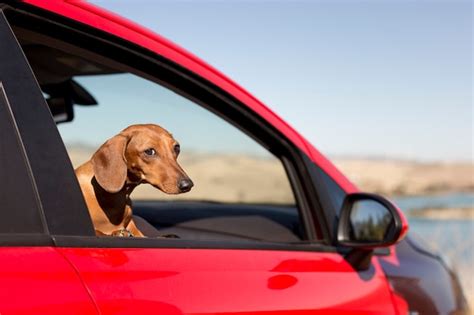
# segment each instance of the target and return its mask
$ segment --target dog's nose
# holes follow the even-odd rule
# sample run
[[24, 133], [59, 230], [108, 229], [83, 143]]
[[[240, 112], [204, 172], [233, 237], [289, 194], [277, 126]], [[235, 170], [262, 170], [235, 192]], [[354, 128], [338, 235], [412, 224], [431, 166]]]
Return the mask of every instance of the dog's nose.
[[178, 182], [178, 187], [181, 193], [182, 192], [186, 192], [190, 191], [194, 184], [193, 183], [189, 178], [181, 178]]

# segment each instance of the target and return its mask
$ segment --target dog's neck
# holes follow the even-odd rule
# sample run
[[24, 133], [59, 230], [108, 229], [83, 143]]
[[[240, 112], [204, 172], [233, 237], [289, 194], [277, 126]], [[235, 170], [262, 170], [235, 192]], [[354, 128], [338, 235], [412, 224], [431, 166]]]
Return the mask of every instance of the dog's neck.
[[122, 225], [126, 227], [132, 218], [131, 203], [130, 195], [139, 183], [127, 180], [122, 189], [116, 193], [109, 193], [100, 186], [94, 176], [91, 181], [97, 201], [99, 205], [111, 223], [115, 225]]

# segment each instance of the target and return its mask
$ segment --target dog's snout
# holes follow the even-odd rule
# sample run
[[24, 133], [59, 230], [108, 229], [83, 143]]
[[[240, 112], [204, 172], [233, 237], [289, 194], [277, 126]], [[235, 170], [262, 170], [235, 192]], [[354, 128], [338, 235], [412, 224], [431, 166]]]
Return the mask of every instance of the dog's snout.
[[190, 191], [194, 184], [193, 183], [190, 178], [181, 178], [178, 182], [178, 187], [181, 193], [182, 192], [186, 192]]

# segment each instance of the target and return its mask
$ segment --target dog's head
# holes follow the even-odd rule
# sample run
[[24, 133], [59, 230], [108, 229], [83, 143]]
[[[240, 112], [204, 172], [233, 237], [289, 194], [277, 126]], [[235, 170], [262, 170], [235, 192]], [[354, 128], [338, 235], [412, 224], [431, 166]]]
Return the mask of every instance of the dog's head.
[[135, 183], [148, 183], [168, 194], [177, 194], [187, 192], [193, 187], [193, 183], [177, 162], [177, 158], [180, 152], [180, 146], [169, 132], [157, 125], [149, 124], [130, 126], [106, 142], [96, 151], [91, 159], [96, 180], [103, 189], [110, 193], [120, 192], [126, 182]]

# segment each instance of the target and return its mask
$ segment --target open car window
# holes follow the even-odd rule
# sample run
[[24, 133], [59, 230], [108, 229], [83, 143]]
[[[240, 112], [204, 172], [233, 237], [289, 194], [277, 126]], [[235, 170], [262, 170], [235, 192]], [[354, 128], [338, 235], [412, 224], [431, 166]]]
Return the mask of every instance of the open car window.
[[130, 195], [133, 201], [133, 211], [141, 227], [147, 223], [163, 233], [177, 235], [181, 238], [196, 239], [242, 239], [280, 241], [297, 241], [303, 238], [295, 201], [288, 177], [281, 161], [244, 133], [219, 117], [189, 100], [155, 83], [130, 74], [123, 73], [74, 77], [75, 81], [92, 94], [97, 101], [97, 106], [75, 106], [74, 121], [59, 124], [58, 128], [63, 138], [72, 162], [75, 168], [88, 161], [101, 144], [128, 126], [136, 124], [156, 124], [168, 130], [179, 143], [181, 151], [177, 161], [193, 182], [194, 186], [191, 191], [179, 194], [169, 194], [147, 183], [139, 184]]
[[55, 45], [55, 41], [38, 40], [34, 33], [17, 28], [17, 36], [38, 81], [68, 152], [72, 164], [76, 168], [89, 161], [101, 145], [130, 125], [141, 124], [156, 124], [168, 130], [180, 145], [179, 164], [195, 184], [191, 191], [180, 194], [168, 194], [160, 187], [153, 186], [144, 182], [134, 189], [130, 196], [133, 202], [134, 221], [146, 236], [152, 237], [162, 234], [172, 234], [188, 240], [243, 240], [281, 242], [298, 242], [307, 238], [303, 225], [293, 183], [288, 175], [288, 170], [277, 150], [260, 139], [259, 135], [248, 131], [237, 123], [232, 124], [206, 108], [198, 104], [151, 80], [140, 77], [125, 70], [79, 53], [70, 45]]
[[166, 194], [150, 185], [139, 185], [132, 193], [133, 199], [148, 200], [186, 200], [231, 203], [288, 205], [295, 206], [295, 202], [288, 178], [280, 160], [240, 130], [202, 107], [164, 87], [131, 74], [123, 74], [78, 76], [73, 79], [93, 95], [98, 104], [94, 106], [74, 106], [75, 117], [72, 122], [60, 123], [58, 127], [68, 150], [73, 166], [77, 167], [91, 158], [93, 153], [108, 139], [117, 134], [129, 125], [151, 123], [159, 125], [168, 130], [179, 143], [181, 152], [178, 158], [179, 163], [195, 183], [191, 191], [176, 195]]

